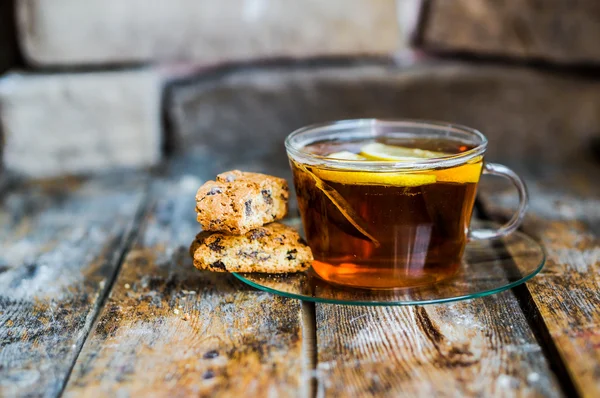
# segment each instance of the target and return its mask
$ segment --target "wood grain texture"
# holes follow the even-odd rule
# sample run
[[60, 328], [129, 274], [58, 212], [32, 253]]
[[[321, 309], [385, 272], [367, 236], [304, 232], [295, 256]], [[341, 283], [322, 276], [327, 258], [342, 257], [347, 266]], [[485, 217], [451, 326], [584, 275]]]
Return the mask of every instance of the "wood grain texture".
[[0, 200], [0, 396], [57, 396], [62, 388], [95, 316], [105, 291], [109, 287], [145, 193], [145, 181], [141, 178], [112, 177], [92, 180], [63, 180], [10, 187]]
[[[566, 168], [561, 167], [549, 168], [541, 172], [531, 167], [521, 167], [518, 171], [527, 176], [532, 199], [529, 213], [523, 226], [524, 231], [539, 240], [547, 249], [547, 262], [541, 273], [526, 284], [527, 291], [541, 317], [538, 321], [543, 325], [558, 353], [557, 361], [561, 361], [579, 394], [585, 397], [600, 397], [600, 188], [597, 184], [600, 167], [585, 163], [581, 168], [576, 167]], [[482, 196], [482, 202], [487, 213], [494, 218], [503, 219], [511, 212], [515, 205], [514, 191], [502, 191]]]
[[194, 211], [194, 193], [202, 181], [190, 175], [155, 183], [150, 207], [143, 219], [139, 235], [127, 256], [112, 291], [80, 355], [65, 391], [65, 396], [108, 396], [121, 394], [128, 396], [260, 396], [296, 396], [305, 392], [307, 383], [303, 379], [306, 365], [302, 358], [301, 302], [253, 290], [230, 275], [198, 271], [193, 266], [187, 249], [199, 230]]
[[560, 389], [515, 299], [509, 291], [500, 294], [470, 301], [420, 307], [359, 307], [318, 304], [316, 310], [318, 353], [318, 396], [413, 396], [417, 397], [446, 396], [560, 396]]

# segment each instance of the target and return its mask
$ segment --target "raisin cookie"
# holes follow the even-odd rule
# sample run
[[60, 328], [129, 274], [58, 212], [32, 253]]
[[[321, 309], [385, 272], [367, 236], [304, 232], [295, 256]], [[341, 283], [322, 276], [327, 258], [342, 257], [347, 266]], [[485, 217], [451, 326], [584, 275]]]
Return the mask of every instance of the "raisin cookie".
[[294, 228], [278, 223], [271, 223], [248, 232], [241, 236], [206, 231], [199, 233], [190, 248], [194, 266], [199, 269], [221, 272], [247, 272], [286, 273], [303, 271], [310, 267], [313, 257], [310, 249]]
[[208, 181], [199, 189], [196, 195], [196, 205], [197, 219], [204, 231], [219, 231], [240, 235], [263, 225], [283, 218], [287, 213], [287, 204], [289, 197], [289, 189], [287, 183], [284, 179], [257, 173], [243, 172], [235, 170], [217, 175], [216, 181]]

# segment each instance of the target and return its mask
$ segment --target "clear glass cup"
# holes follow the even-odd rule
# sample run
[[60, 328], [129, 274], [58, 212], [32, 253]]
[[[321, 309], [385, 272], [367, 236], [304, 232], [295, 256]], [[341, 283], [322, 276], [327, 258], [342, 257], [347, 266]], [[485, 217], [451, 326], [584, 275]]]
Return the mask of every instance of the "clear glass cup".
[[[294, 183], [305, 234], [314, 256], [313, 270], [322, 278], [334, 284], [373, 289], [391, 289], [428, 285], [451, 277], [459, 268], [466, 244], [473, 240], [492, 239], [505, 236], [516, 230], [522, 221], [528, 204], [528, 194], [523, 181], [511, 170], [504, 165], [483, 162], [488, 139], [476, 129], [446, 123], [423, 121], [394, 121], [369, 119], [339, 121], [305, 127], [290, 134], [285, 143], [294, 177]], [[480, 174], [498, 175], [509, 179], [517, 189], [520, 201], [518, 209], [510, 221], [496, 230], [470, 228], [470, 221]], [[406, 143], [414, 147], [437, 145], [458, 149], [435, 157], [382, 161], [330, 158], [322, 150], [329, 145], [361, 145], [375, 141]]]

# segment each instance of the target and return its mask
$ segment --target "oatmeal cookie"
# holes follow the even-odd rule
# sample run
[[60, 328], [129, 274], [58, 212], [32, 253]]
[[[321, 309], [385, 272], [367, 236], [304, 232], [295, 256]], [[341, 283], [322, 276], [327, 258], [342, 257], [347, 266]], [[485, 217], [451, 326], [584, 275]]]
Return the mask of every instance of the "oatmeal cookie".
[[196, 205], [197, 219], [204, 231], [219, 231], [237, 235], [241, 235], [263, 225], [283, 218], [287, 213], [287, 204], [289, 197], [289, 191], [288, 184], [284, 179], [257, 173], [243, 172], [235, 170], [217, 175], [216, 181], [208, 181], [199, 189], [196, 195]]
[[278, 223], [271, 223], [250, 231], [243, 235], [231, 235], [218, 232], [211, 232], [205, 231], [198, 234], [190, 249], [195, 268], [219, 272], [248, 272], [285, 273], [303, 271], [310, 267], [313, 257], [310, 249], [294, 228]]

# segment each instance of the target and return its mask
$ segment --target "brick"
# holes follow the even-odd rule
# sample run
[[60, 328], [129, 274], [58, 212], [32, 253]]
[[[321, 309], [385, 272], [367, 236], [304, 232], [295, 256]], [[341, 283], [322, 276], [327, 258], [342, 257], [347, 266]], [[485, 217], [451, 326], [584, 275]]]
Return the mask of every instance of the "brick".
[[11, 73], [0, 79], [0, 128], [5, 134], [4, 162], [6, 169], [31, 177], [50, 177], [65, 174], [79, 174], [123, 167], [143, 167], [156, 164], [161, 158], [161, 73], [148, 69], [124, 71], [39, 74]]
[[447, 121], [477, 128], [489, 137], [489, 159], [513, 163], [527, 159], [538, 162], [549, 162], [584, 153], [590, 140], [600, 132], [600, 80], [577, 78], [520, 67], [507, 67], [453, 62], [431, 63], [422, 61], [406, 67], [375, 66], [267, 68], [259, 70], [235, 69], [215, 80], [199, 79], [171, 88], [166, 99], [170, 125], [178, 148], [215, 153], [235, 153], [240, 164], [249, 164], [267, 173], [271, 163], [282, 169], [287, 163], [283, 142], [286, 135], [304, 125], [332, 120], [353, 118], [422, 119]]
[[121, 63], [157, 60], [169, 60], [200, 61], [206, 63], [267, 57], [288, 57], [356, 55], [387, 55], [398, 49], [400, 41], [394, 0], [223, 0], [126, 0], [19, 0], [17, 6], [21, 45], [28, 62], [40, 65], [59, 65]]
[[562, 64], [596, 64], [600, 62], [600, 47], [597, 42], [600, 35], [600, 3], [596, 0], [582, 0], [574, 2], [569, 0], [505, 0], [501, 1], [479, 0], [431, 0], [419, 43], [424, 49], [443, 52], [462, 52], [514, 58], [542, 60]]

